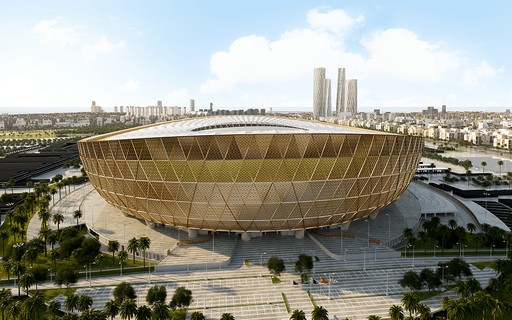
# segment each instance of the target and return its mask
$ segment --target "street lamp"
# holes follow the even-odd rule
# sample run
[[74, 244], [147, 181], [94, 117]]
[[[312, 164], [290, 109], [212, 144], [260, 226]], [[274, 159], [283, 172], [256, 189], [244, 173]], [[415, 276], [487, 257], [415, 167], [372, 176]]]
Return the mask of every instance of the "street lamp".
[[369, 219], [364, 220], [368, 223], [368, 234], [367, 245], [370, 246], [370, 223]]
[[119, 262], [120, 272], [120, 276], [122, 276], [122, 264], [123, 263]]
[[347, 256], [348, 248], [346, 248], [345, 251], [344, 261], [346, 262], [347, 260]]
[[492, 244], [490, 246], [490, 257], [492, 257], [493, 249], [495, 246], [496, 245]]
[[438, 246], [436, 245], [434, 245], [434, 259], [436, 256], [436, 248], [438, 248]]
[[415, 254], [414, 245], [411, 245], [406, 247], [412, 247], [412, 267], [415, 267]]
[[49, 269], [48, 270], [50, 277], [50, 282], [52, 282], [52, 271], [53, 270]]
[[386, 296], [389, 295], [389, 269], [386, 269]]
[[366, 247], [364, 247], [360, 249], [364, 250], [363, 251], [363, 269], [365, 272], [366, 268]]
[[260, 255], [260, 265], [262, 265], [263, 267], [262, 256], [267, 254], [266, 253], [266, 252], [262, 252]]
[[388, 216], [388, 244], [391, 239], [391, 226], [390, 219], [391, 215], [387, 213], [386, 212], [386, 216]]

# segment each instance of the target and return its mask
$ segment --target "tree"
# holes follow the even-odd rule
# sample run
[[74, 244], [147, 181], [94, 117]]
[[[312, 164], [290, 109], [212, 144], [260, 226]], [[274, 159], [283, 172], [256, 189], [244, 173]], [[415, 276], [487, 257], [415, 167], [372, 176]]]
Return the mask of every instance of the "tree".
[[409, 312], [409, 317], [412, 318], [412, 314], [416, 311], [419, 303], [419, 299], [418, 298], [414, 293], [410, 292], [406, 292], [401, 300], [405, 310]]
[[324, 307], [320, 306], [315, 306], [312, 312], [312, 320], [328, 320], [328, 312]]
[[190, 320], [206, 320], [206, 319], [205, 315], [202, 312], [196, 311], [192, 313], [190, 317]]
[[114, 300], [110, 300], [105, 304], [104, 309], [103, 309], [107, 316], [111, 318], [111, 320], [112, 320], [118, 315], [119, 311], [119, 304], [117, 304]]
[[119, 314], [121, 318], [121, 319], [126, 320], [124, 319], [131, 320], [136, 315], [137, 311], [137, 307], [136, 303], [134, 299], [124, 299], [120, 306], [120, 310]]
[[169, 308], [165, 303], [161, 302], [156, 302], [153, 306], [152, 311], [152, 315], [153, 319], [157, 319], [162, 320], [170, 319], [169, 312]]
[[62, 265], [57, 271], [55, 275], [55, 283], [60, 286], [65, 285], [69, 289], [70, 285], [76, 283], [78, 280], [78, 273], [72, 266], [66, 265]]
[[21, 312], [23, 316], [27, 319], [36, 320], [44, 318], [46, 310], [45, 298], [43, 293], [40, 291], [36, 291], [30, 295], [22, 302], [21, 307]]
[[142, 250], [143, 254], [143, 265], [145, 268], [145, 264], [146, 250], [150, 248], [151, 241], [149, 237], [142, 236], [144, 237], [140, 237], [138, 241], [139, 243], [139, 249]]
[[483, 161], [481, 163], [482, 169], [482, 173], [485, 173], [485, 167], [487, 166], [487, 162]]
[[463, 320], [467, 319], [468, 312], [467, 303], [466, 299], [462, 298], [458, 300], [454, 300], [450, 297], [444, 297], [441, 302], [442, 307], [447, 313], [447, 319], [454, 320]]
[[396, 305], [392, 305], [389, 310], [389, 315], [391, 319], [392, 320], [404, 320], [404, 312], [402, 306]]
[[304, 254], [299, 254], [298, 259], [295, 263], [295, 271], [300, 273], [301, 275], [301, 279], [305, 281], [307, 281], [308, 277], [308, 273], [313, 269], [313, 261], [312, 257]]
[[403, 287], [408, 287], [412, 290], [421, 290], [422, 286], [422, 281], [420, 277], [416, 272], [412, 271], [408, 271], [404, 274], [403, 278], [398, 281], [399, 284]]
[[223, 313], [221, 316], [220, 320], [235, 320], [235, 317], [230, 313]]
[[115, 251], [116, 253], [119, 249], [120, 244], [119, 243], [117, 240], [109, 240], [108, 243], [108, 251], [111, 252], [112, 252], [112, 263], [113, 267], [115, 263]]
[[159, 302], [165, 303], [165, 302], [167, 295], [166, 287], [164, 286], [154, 285], [149, 289], [147, 294], [146, 296], [146, 300], [149, 305], [153, 305], [154, 303]]
[[78, 209], [73, 212], [73, 218], [76, 219], [76, 224], [78, 228], [79, 225], [79, 219], [81, 219], [83, 215], [82, 211], [79, 209]]
[[469, 264], [462, 259], [460, 258], [455, 258], [451, 260], [450, 260], [447, 265], [447, 270], [450, 275], [454, 278], [458, 278], [460, 280], [462, 276], [463, 275], [467, 277], [471, 276], [472, 274]]
[[456, 226], [457, 228], [457, 224], [456, 220], [452, 219], [451, 218], [448, 222], [448, 224], [452, 231], [455, 230]]
[[127, 257], [128, 259], [128, 253], [124, 250], [120, 250], [118, 254], [118, 258], [121, 268], [121, 272], [125, 271], [124, 270], [124, 265], [126, 261]]
[[279, 276], [285, 269], [285, 267], [284, 260], [274, 256], [272, 256], [267, 262], [267, 266], [271, 274], [273, 274], [275, 276]]
[[145, 305], [143, 305], [138, 307], [136, 315], [136, 320], [150, 320], [152, 316], [152, 312], [151, 308]]
[[139, 250], [139, 242], [137, 238], [133, 237], [134, 238], [129, 239], [127, 247], [127, 251], [133, 254], [133, 262], [135, 265], [135, 255]]
[[137, 298], [137, 296], [134, 289], [132, 285], [126, 282], [123, 282], [118, 285], [115, 288], [113, 293], [115, 302], [119, 305], [125, 300], [127, 299], [131, 299], [133, 300]]
[[431, 311], [430, 307], [428, 305], [421, 303], [419, 303], [417, 307], [417, 312], [419, 315], [419, 320], [429, 320], [432, 318]]
[[5, 230], [0, 230], [0, 238], [2, 241], [2, 252], [6, 251], [5, 250], [5, 242], [9, 237], [9, 233]]
[[499, 175], [501, 178], [502, 172], [502, 167], [504, 164], [503, 160], [498, 160], [497, 163], [499, 167]]
[[305, 312], [302, 310], [297, 309], [295, 310], [294, 310], [290, 318], [290, 320], [306, 320]]
[[73, 294], [74, 295], [67, 295], [64, 305], [66, 311], [72, 313], [76, 308], [77, 310], [78, 298], [79, 298], [78, 296]]
[[185, 308], [189, 306], [193, 299], [192, 298], [192, 292], [184, 287], [178, 287], [173, 295], [170, 304], [170, 306], [173, 310], [177, 308]]
[[381, 320], [382, 318], [380, 316], [374, 315], [369, 315], [367, 318], [367, 320]]
[[475, 230], [476, 232], [476, 226], [472, 223], [468, 223], [466, 227], [468, 231], [472, 234]]
[[16, 301], [12, 303], [11, 303], [6, 310], [6, 315], [14, 320], [19, 319], [22, 310], [21, 301]]
[[57, 230], [60, 231], [60, 225], [63, 221], [64, 223], [64, 216], [60, 213], [55, 213], [52, 217], [52, 222], [57, 225]]
[[9, 289], [2, 288], [0, 291], [0, 307], [2, 319], [3, 320], [5, 319], [5, 309], [6, 311], [8, 307], [13, 301], [11, 290]]
[[29, 294], [29, 289], [32, 285], [36, 284], [36, 280], [32, 272], [29, 271], [21, 275], [20, 279], [19, 280], [19, 285], [25, 288], [26, 293]]
[[58, 318], [62, 313], [60, 309], [61, 309], [61, 304], [59, 301], [55, 300], [52, 300], [48, 302], [47, 308], [47, 312], [50, 317], [51, 320], [54, 320]]
[[90, 296], [86, 295], [82, 295], [78, 297], [77, 302], [77, 309], [79, 312], [83, 312], [90, 308], [91, 308], [92, 304], [93, 304], [93, 300]]

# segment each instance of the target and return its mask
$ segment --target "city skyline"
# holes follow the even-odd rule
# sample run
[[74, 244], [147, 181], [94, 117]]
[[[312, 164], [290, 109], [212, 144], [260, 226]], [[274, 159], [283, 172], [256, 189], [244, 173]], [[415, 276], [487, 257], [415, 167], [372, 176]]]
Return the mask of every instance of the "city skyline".
[[[148, 5], [131, 2], [115, 2], [91, 4], [50, 2], [43, 4], [34, 1], [29, 4], [4, 3], [0, 15], [2, 48], [0, 56], [0, 113], [76, 112], [88, 110], [93, 99], [108, 112], [121, 105], [150, 105], [161, 99], [164, 105], [188, 106], [193, 98], [197, 109], [208, 108], [209, 103], [224, 109], [253, 108], [271, 108], [275, 110], [311, 111], [313, 106], [311, 97], [312, 69], [318, 66], [326, 66], [326, 79], [338, 79], [338, 66], [350, 69], [350, 77], [359, 80], [358, 111], [368, 112], [376, 108], [393, 112], [409, 112], [429, 106], [447, 105], [450, 110], [469, 111], [503, 111], [512, 104], [512, 89], [509, 54], [512, 44], [505, 42], [509, 30], [507, 13], [512, 5], [504, 1], [467, 5], [457, 1], [448, 4], [438, 1], [421, 4], [399, 1], [377, 5], [370, 1], [341, 5], [334, 1], [316, 5], [307, 1], [240, 3], [219, 2], [173, 3], [155, 1]], [[482, 19], [482, 14], [492, 14], [492, 19]]]

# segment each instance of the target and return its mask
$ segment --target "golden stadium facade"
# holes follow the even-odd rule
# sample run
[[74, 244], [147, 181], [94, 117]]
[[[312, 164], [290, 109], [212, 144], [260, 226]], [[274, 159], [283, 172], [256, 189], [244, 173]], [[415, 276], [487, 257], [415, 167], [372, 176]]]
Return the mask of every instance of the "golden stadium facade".
[[300, 230], [340, 224], [369, 216], [396, 200], [410, 183], [420, 158], [423, 146], [423, 138], [361, 130], [322, 123], [264, 116], [226, 116], [189, 119], [155, 124], [84, 139], [78, 143], [81, 159], [92, 184], [105, 200], [125, 213], [152, 222], [195, 229], [242, 232]]

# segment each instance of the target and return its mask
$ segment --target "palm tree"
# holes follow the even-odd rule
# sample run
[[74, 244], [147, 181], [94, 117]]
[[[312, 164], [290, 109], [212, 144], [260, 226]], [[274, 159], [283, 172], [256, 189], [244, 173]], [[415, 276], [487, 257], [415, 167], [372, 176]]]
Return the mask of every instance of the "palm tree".
[[367, 319], [370, 320], [381, 320], [382, 318], [380, 316], [374, 315], [369, 315]]
[[404, 320], [404, 311], [401, 305], [392, 305], [389, 310], [389, 315], [391, 319], [392, 320]]
[[76, 219], [76, 222], [78, 228], [79, 223], [79, 219], [81, 219], [83, 215], [82, 211], [79, 209], [78, 209], [73, 212], [73, 218]]
[[108, 243], [108, 251], [111, 252], [112, 252], [112, 265], [116, 264], [115, 263], [115, 252], [119, 250], [119, 246], [120, 246], [119, 242], [116, 240], [109, 240]]
[[31, 188], [35, 185], [34, 184], [32, 181], [28, 181], [26, 184], [26, 185], [29, 189], [29, 193], [31, 192]]
[[223, 313], [221, 316], [220, 320], [235, 320], [235, 317], [230, 313]]
[[136, 303], [134, 299], [125, 299], [122, 303], [120, 307], [120, 311], [119, 313], [121, 317], [121, 319], [125, 319], [130, 320], [136, 315], [137, 311], [137, 307]]
[[60, 231], [60, 223], [64, 222], [64, 218], [63, 214], [59, 213], [55, 213], [52, 218], [53, 223], [57, 225], [57, 230]]
[[9, 289], [2, 288], [0, 291], [0, 305], [2, 320], [6, 319], [5, 318], [5, 310], [7, 310], [8, 306], [13, 302], [11, 290]]
[[487, 162], [483, 161], [481, 163], [482, 169], [482, 173], [485, 173], [485, 167], [487, 166]]
[[324, 308], [321, 306], [315, 306], [312, 312], [312, 320], [328, 320], [328, 311]]
[[127, 258], [128, 258], [128, 253], [124, 250], [120, 250], [118, 254], [118, 259], [121, 266], [121, 272], [125, 271], [124, 270], [124, 264]]
[[205, 315], [202, 312], [196, 311], [192, 313], [190, 317], [190, 320], [206, 320], [206, 319]]
[[466, 286], [468, 293], [470, 297], [474, 295], [474, 294], [482, 289], [480, 284], [479, 281], [472, 277], [470, 277], [470, 278], [466, 280]]
[[103, 310], [104, 310], [107, 316], [111, 318], [111, 320], [112, 320], [118, 315], [119, 311], [119, 305], [113, 300], [109, 300], [105, 305]]
[[22, 309], [21, 305], [21, 301], [15, 301], [11, 303], [6, 310], [6, 315], [14, 320], [15, 320], [19, 319]]
[[61, 304], [59, 301], [55, 300], [51, 300], [48, 304], [47, 308], [47, 312], [50, 317], [50, 319], [54, 320], [57, 319], [58, 315], [59, 317], [61, 313], [60, 307], [61, 309]]
[[49, 191], [52, 197], [52, 204], [55, 205], [55, 194], [58, 192], [57, 189], [53, 188], [51, 188], [50, 191]]
[[294, 310], [290, 318], [290, 320], [306, 320], [305, 312], [302, 310], [297, 309], [295, 310]]
[[504, 164], [504, 162], [502, 160], [498, 160], [497, 163], [499, 167], [499, 175], [501, 178], [502, 167]]
[[478, 308], [482, 313], [482, 319], [486, 319], [486, 313], [490, 310], [494, 303], [494, 298], [489, 294], [483, 291], [478, 291], [473, 295], [472, 299], [473, 303], [475, 303]]
[[90, 296], [86, 295], [82, 295], [78, 297], [77, 302], [77, 309], [79, 312], [83, 312], [87, 310], [91, 307], [93, 303], [93, 299]]
[[36, 280], [34, 274], [31, 272], [27, 272], [23, 274], [22, 274], [19, 280], [19, 285], [25, 288], [26, 293], [29, 294], [29, 288], [36, 283]]
[[417, 312], [419, 315], [419, 320], [430, 320], [432, 317], [431, 310], [429, 306], [425, 304], [421, 303], [419, 303], [417, 308]]
[[454, 320], [465, 320], [467, 319], [469, 309], [467, 305], [467, 299], [462, 298], [458, 300], [454, 300], [450, 297], [444, 297], [441, 302], [442, 307], [446, 310], [447, 314], [447, 319]]
[[466, 227], [468, 231], [472, 234], [475, 230], [476, 232], [476, 226], [472, 223], [468, 223]]
[[139, 243], [139, 249], [142, 250], [143, 254], [143, 262], [145, 268], [145, 256], [146, 250], [150, 248], [151, 240], [151, 239], [145, 236], [141, 237], [140, 237], [138, 241]]
[[128, 241], [128, 245], [127, 248], [128, 252], [132, 253], [133, 257], [133, 262], [135, 265], [135, 255], [139, 250], [139, 242], [137, 238], [133, 237]]
[[50, 220], [51, 216], [51, 212], [46, 209], [40, 209], [40, 210], [38, 213], [39, 220], [40, 220], [42, 224], [42, 228], [46, 228], [47, 226], [47, 222]]
[[25, 271], [25, 266], [19, 261], [14, 260], [11, 264], [11, 272], [17, 276], [18, 292], [18, 296], [22, 295], [21, 294], [20, 279], [21, 274]]
[[65, 310], [69, 313], [72, 313], [76, 308], [77, 310], [78, 296], [73, 294], [74, 295], [68, 295], [65, 300], [64, 305]]
[[2, 239], [2, 252], [4, 252], [5, 248], [5, 242], [9, 237], [9, 233], [5, 230], [0, 230], [0, 239]]
[[51, 249], [53, 250], [54, 249], [54, 245], [58, 243], [59, 237], [57, 232], [52, 230], [48, 230], [47, 239], [47, 243], [51, 245]]
[[136, 320], [150, 320], [152, 316], [152, 313], [151, 308], [145, 305], [141, 305], [143, 306], [138, 307], [136, 316]]
[[26, 319], [31, 319], [35, 320], [39, 319], [43, 319], [45, 315], [46, 307], [44, 294], [40, 291], [35, 291], [22, 302], [21, 309], [22, 316], [23, 314]]
[[409, 317], [412, 318], [412, 313], [416, 312], [419, 301], [417, 297], [414, 293], [410, 292], [406, 292], [401, 300], [405, 310], [409, 312]]
[[169, 312], [169, 306], [163, 302], [159, 302], [161, 301], [154, 303], [152, 309], [152, 318], [156, 320], [166, 320], [170, 319]]

